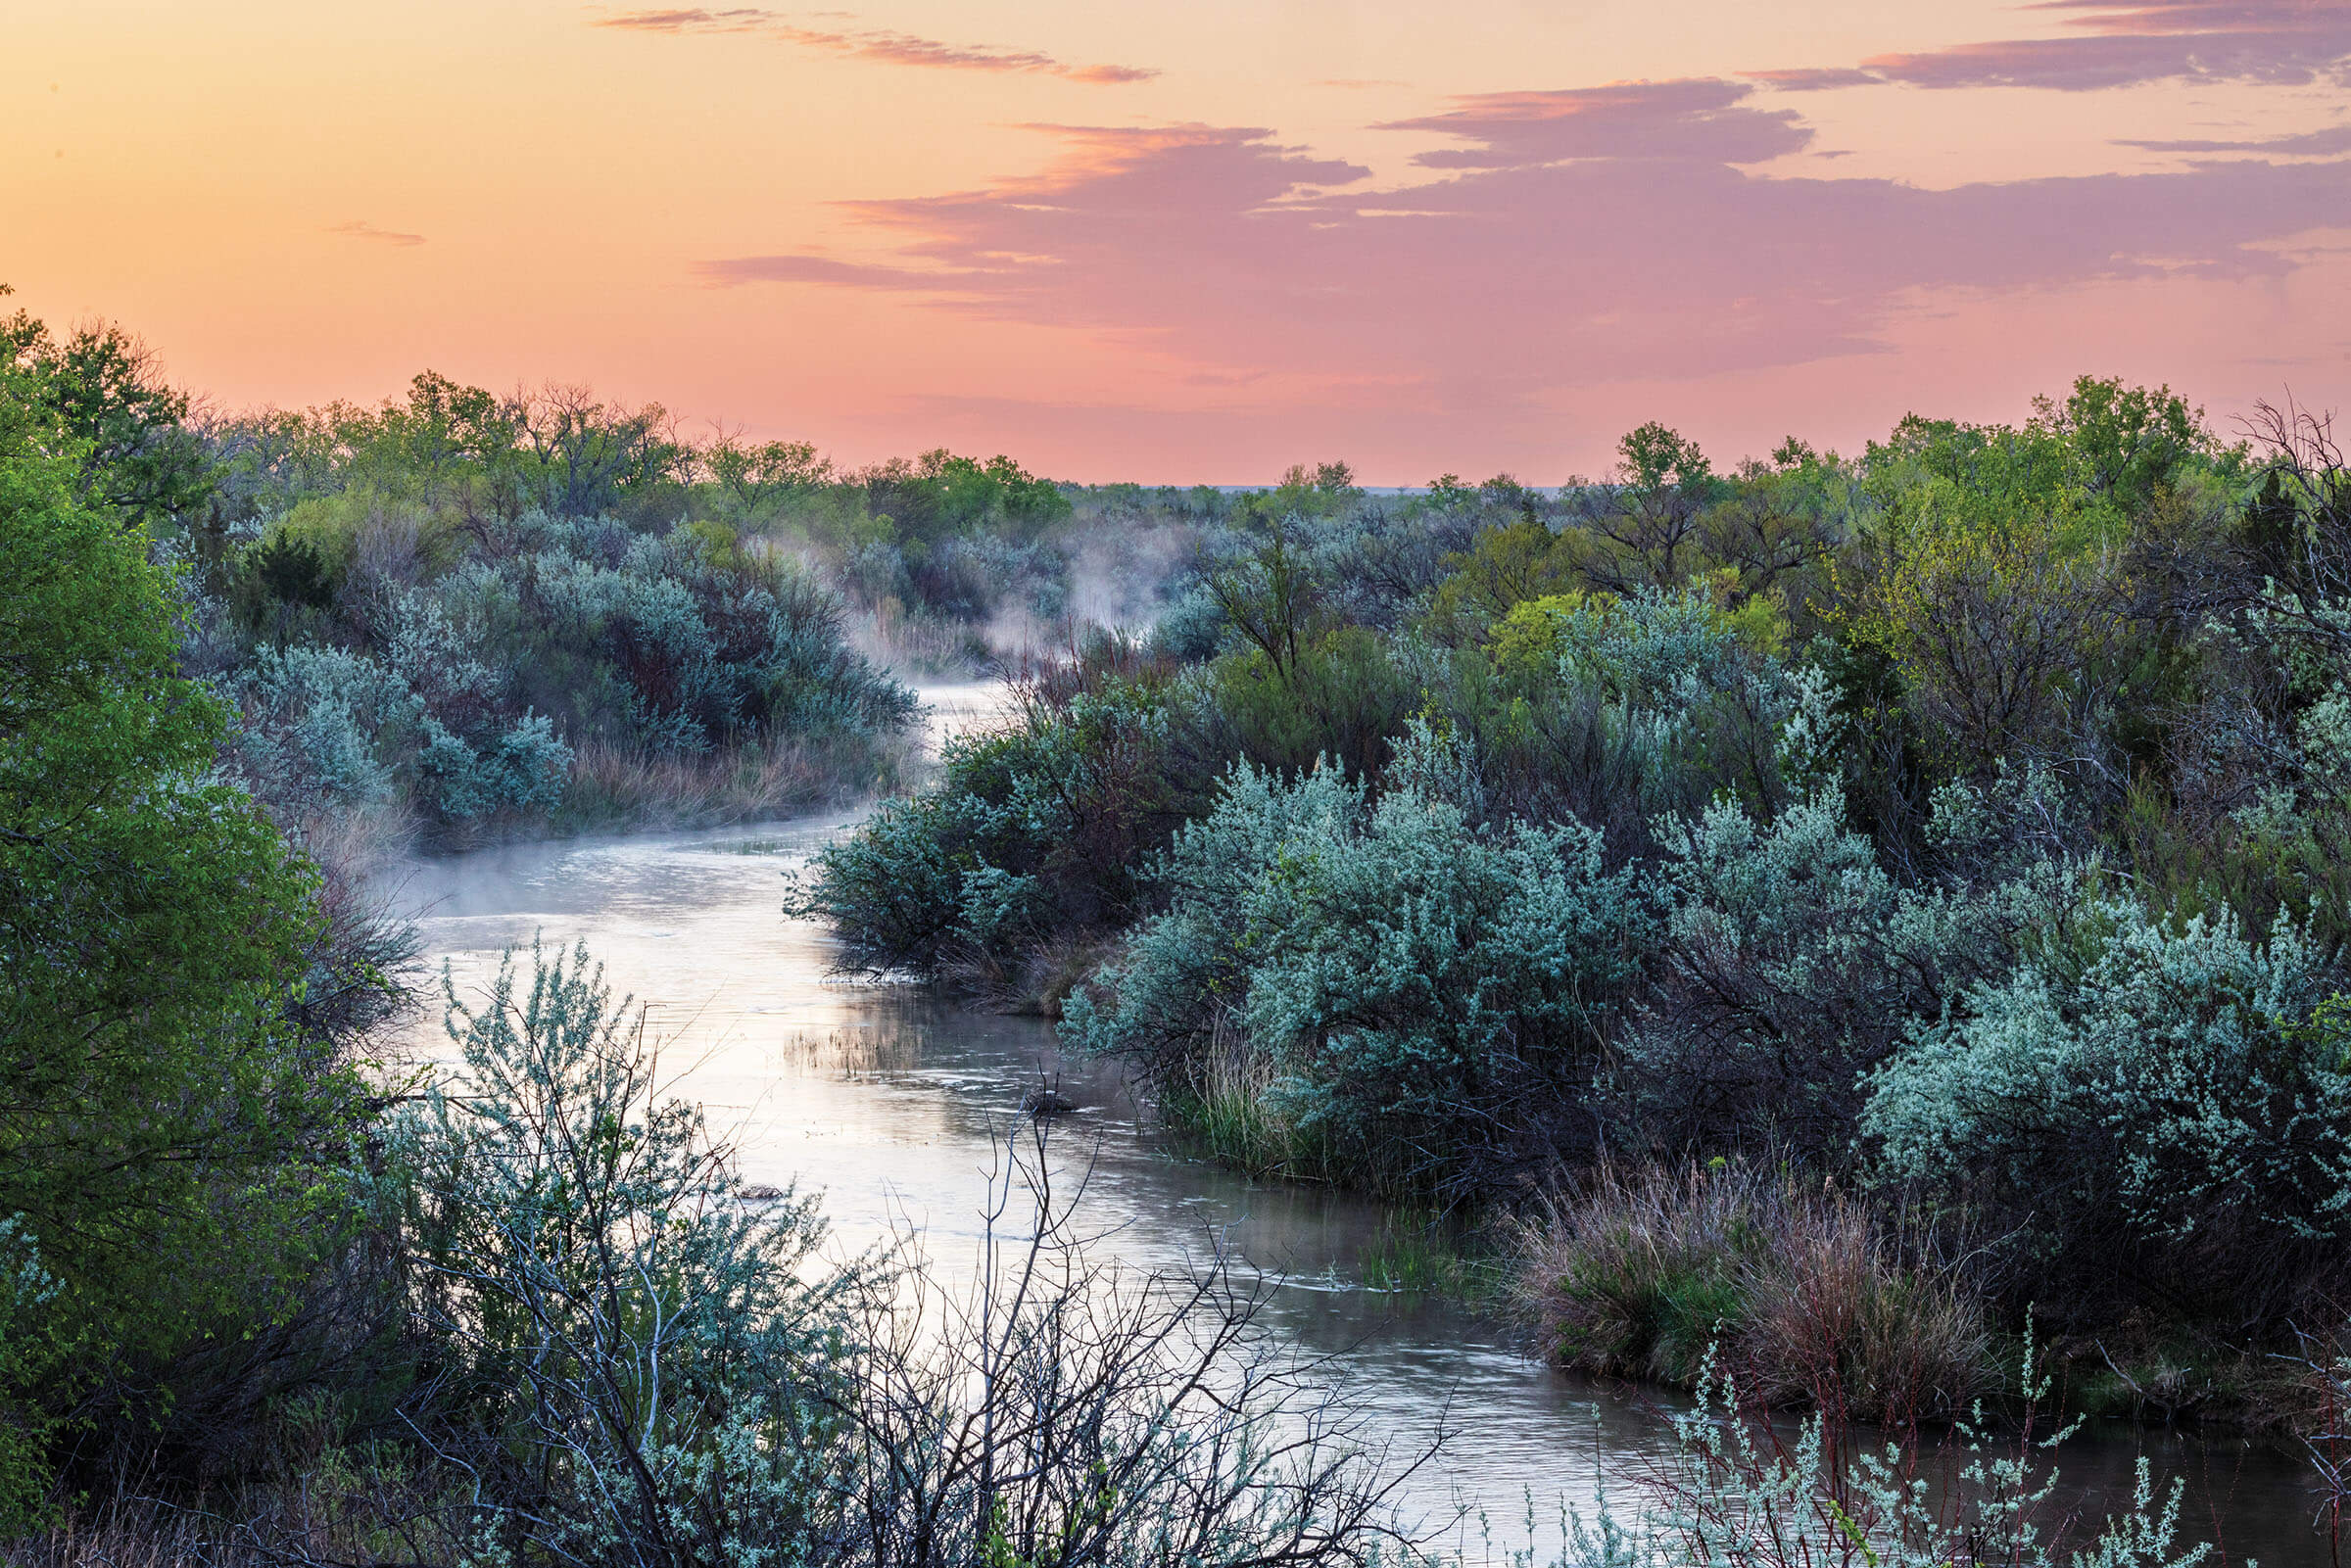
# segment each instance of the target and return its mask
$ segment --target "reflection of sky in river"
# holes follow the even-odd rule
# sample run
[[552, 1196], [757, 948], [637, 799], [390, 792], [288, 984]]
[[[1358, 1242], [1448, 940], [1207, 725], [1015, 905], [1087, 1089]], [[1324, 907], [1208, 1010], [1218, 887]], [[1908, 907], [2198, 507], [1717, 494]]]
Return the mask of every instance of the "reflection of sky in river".
[[[1139, 1118], [1114, 1068], [1061, 1058], [1043, 1022], [963, 1012], [902, 987], [843, 984], [827, 978], [834, 948], [822, 927], [783, 918], [784, 879], [855, 818], [841, 813], [769, 827], [509, 847], [408, 867], [398, 902], [418, 913], [429, 959], [447, 963], [461, 995], [476, 994], [506, 946], [585, 940], [616, 990], [644, 1003], [679, 1090], [702, 1101], [714, 1130], [736, 1143], [748, 1179], [821, 1189], [837, 1239], [852, 1250], [911, 1226], [937, 1266], [958, 1266], [974, 1256], [997, 1136], [1041, 1069], [1086, 1109], [1054, 1134], [1064, 1161], [1092, 1164], [1081, 1217], [1125, 1262], [1171, 1267], [1202, 1253], [1213, 1232], [1225, 1231], [1250, 1264], [1282, 1277], [1270, 1308], [1273, 1325], [1305, 1350], [1331, 1356], [1333, 1373], [1402, 1450], [1449, 1421], [1460, 1437], [1409, 1489], [1416, 1510], [1443, 1510], [1455, 1495], [1486, 1505], [1507, 1544], [1528, 1490], [1555, 1514], [1559, 1497], [1588, 1504], [1605, 1473], [1615, 1495], [1662, 1452], [1669, 1433], [1654, 1395], [1598, 1388], [1531, 1362], [1511, 1329], [1444, 1303], [1361, 1289], [1357, 1261], [1381, 1229], [1379, 1210], [1339, 1194], [1251, 1183], [1173, 1152]], [[2132, 1457], [2143, 1446], [2159, 1468], [2209, 1469], [2193, 1513], [2222, 1497], [2231, 1557], [2252, 1551], [2274, 1566], [2307, 1559], [2309, 1501], [2298, 1466], [2231, 1444], [2193, 1448], [2166, 1435], [2130, 1433], [2073, 1447], [2068, 1481], [2127, 1492]], [[442, 1049], [436, 1012], [415, 1028], [420, 1051]]]

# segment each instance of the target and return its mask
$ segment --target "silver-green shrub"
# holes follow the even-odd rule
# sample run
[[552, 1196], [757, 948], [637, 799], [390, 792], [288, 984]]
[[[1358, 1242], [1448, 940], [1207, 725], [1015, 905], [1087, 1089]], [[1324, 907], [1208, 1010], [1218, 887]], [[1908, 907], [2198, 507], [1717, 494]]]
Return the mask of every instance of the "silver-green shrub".
[[1624, 1071], [1654, 1139], [1666, 1144], [1776, 1143], [1810, 1151], [1840, 1151], [1850, 1137], [1864, 1074], [1895, 1049], [1915, 1018], [1937, 1016], [1964, 985], [2003, 973], [2018, 934], [2071, 899], [2075, 875], [2056, 862], [1990, 863], [1980, 879], [1906, 885], [1890, 875], [1869, 839], [1847, 827], [1843, 793], [1831, 786], [1795, 801], [1767, 822], [1740, 803], [1723, 798], [1693, 819], [1665, 819], [1654, 831], [1665, 852], [1658, 874], [1669, 907], [1662, 970], [1625, 1039]]
[[[2046, 1456], [2073, 1429], [2040, 1435], [2029, 1423], [2007, 1444], [1993, 1441], [1982, 1413], [1957, 1427], [1940, 1467], [1916, 1445], [1868, 1441], [1813, 1415], [1792, 1442], [1763, 1427], [1742, 1404], [1732, 1381], [1711, 1358], [1695, 1408], [1675, 1417], [1677, 1449], [1640, 1515], [1659, 1568], [1935, 1568], [1999, 1564], [2015, 1568], [2195, 1568], [2213, 1558], [2211, 1547], [2180, 1541], [2180, 1488], [2159, 1495], [2144, 1457], [2138, 1461], [2131, 1509], [2103, 1520], [2094, 1536], [2071, 1539], [2055, 1497], [2059, 1475]], [[2046, 1400], [2050, 1386], [2027, 1352], [2022, 1392], [2029, 1405]]]
[[242, 674], [236, 690], [241, 721], [233, 741], [236, 764], [249, 776], [270, 782], [270, 796], [303, 812], [326, 805], [356, 811], [380, 807], [392, 797], [400, 751], [412, 743], [425, 704], [404, 681], [366, 655], [336, 647], [296, 645], [281, 649], [263, 647]]
[[1220, 1031], [1228, 1029], [1272, 1063], [1280, 1107], [1297, 1127], [1323, 1135], [1358, 1176], [1390, 1184], [1433, 1173], [1495, 1175], [1494, 1162], [1522, 1157], [1535, 1130], [1514, 1120], [1518, 1101], [1537, 1081], [1566, 1088], [1570, 1104], [1596, 1062], [1600, 1025], [1646, 946], [1656, 918], [1628, 871], [1606, 869], [1599, 832], [1576, 824], [1482, 826], [1431, 784], [1476, 777], [1445, 756], [1451, 746], [1422, 726], [1408, 737], [1377, 792], [1325, 764], [1291, 780], [1242, 763], [1230, 771], [1208, 819], [1180, 830], [1157, 874], [1170, 907], [1135, 930], [1123, 956], [1068, 1006], [1064, 1034], [1081, 1048], [1138, 1059], [1165, 1081], [1196, 1080]]
[[1861, 1125], [1885, 1177], [1960, 1194], [2033, 1220], [2046, 1245], [2338, 1245], [2351, 1231], [2351, 1059], [2327, 957], [2288, 919], [2256, 940], [2229, 913], [2171, 920], [2122, 896], [2100, 899], [2075, 927], [2035, 942], [2013, 974], [1974, 986], [1946, 1016], [1920, 1021], [1901, 1050], [1873, 1074]]
[[460, 1082], [435, 1086], [399, 1117], [389, 1136], [390, 1195], [421, 1327], [440, 1341], [445, 1368], [421, 1429], [444, 1460], [467, 1475], [484, 1550], [573, 1562], [795, 1561], [806, 1554], [840, 1396], [830, 1369], [841, 1355], [857, 1275], [809, 1265], [823, 1230], [810, 1200], [752, 1201], [692, 1104], [657, 1099], [656, 1058], [582, 951], [537, 958], [525, 989], [507, 962], [478, 1008], [450, 997], [449, 1030], [465, 1063]]

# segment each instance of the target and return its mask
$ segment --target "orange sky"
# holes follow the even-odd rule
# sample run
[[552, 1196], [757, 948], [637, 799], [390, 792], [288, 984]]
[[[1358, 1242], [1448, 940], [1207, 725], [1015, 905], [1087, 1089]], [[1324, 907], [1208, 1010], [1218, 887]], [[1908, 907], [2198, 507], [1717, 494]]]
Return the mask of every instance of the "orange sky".
[[424, 0], [394, 7], [248, 0], [207, 4], [0, 4], [0, 275], [38, 315], [117, 317], [147, 336], [173, 375], [230, 406], [386, 397], [421, 367], [496, 387], [556, 379], [818, 443], [849, 462], [947, 443], [1079, 480], [1260, 482], [1290, 461], [1344, 455], [1375, 483], [1509, 470], [1533, 483], [1601, 468], [1619, 430], [1662, 417], [1728, 460], [1792, 431], [1848, 451], [1909, 409], [2004, 419], [2082, 370], [2171, 382], [2226, 420], [2260, 396], [2351, 402], [2351, 0], [2064, 0], [2040, 6], [1461, 0], [1452, 5], [1210, 0], [1174, 6], [893, 0], [849, 11]]

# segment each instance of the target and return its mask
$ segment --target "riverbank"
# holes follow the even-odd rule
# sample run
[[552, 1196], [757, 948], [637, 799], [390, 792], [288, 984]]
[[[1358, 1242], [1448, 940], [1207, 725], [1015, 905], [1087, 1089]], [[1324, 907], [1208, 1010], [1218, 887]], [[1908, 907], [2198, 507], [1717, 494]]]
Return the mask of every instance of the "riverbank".
[[[1367, 1259], [1367, 1277], [1510, 1313], [1550, 1364], [1593, 1378], [1629, 1378], [1687, 1395], [1697, 1387], [1710, 1350], [1760, 1405], [1902, 1428], [1946, 1424], [1978, 1407], [2013, 1412], [2015, 1370], [2029, 1350], [2052, 1382], [2043, 1409], [2064, 1418], [2188, 1429], [2224, 1440], [2273, 1445], [2297, 1463], [2341, 1406], [2342, 1341], [2321, 1327], [2308, 1338], [2247, 1345], [2195, 1320], [2143, 1307], [2093, 1330], [2052, 1321], [1966, 1224], [1900, 1197], [1718, 1159], [1701, 1165], [1603, 1165], [1579, 1178], [1563, 1174], [1513, 1212], [1491, 1206], [1468, 1220], [1404, 1217]], [[1259, 1181], [1348, 1187], [1348, 1172], [1329, 1147], [1329, 1124], [1302, 1125], [1266, 1054], [1236, 1049], [1208, 1050], [1196, 1075], [1154, 1085], [1149, 1105], [1182, 1150]], [[1102, 940], [1041, 947], [1007, 971], [1026, 985], [980, 986], [950, 974], [943, 992], [968, 1005], [1057, 1021], [1086, 965], [1118, 961], [1116, 944]], [[1398, 1216], [1416, 1216], [1425, 1201], [1405, 1186], [1379, 1195]], [[2021, 1300], [2022, 1321], [2000, 1308]]]
[[[1367, 1403], [1367, 1419], [1402, 1446], [1474, 1411], [1474, 1431], [1411, 1482], [1404, 1501], [1421, 1517], [1448, 1518], [1458, 1497], [1514, 1519], [1529, 1489], [1546, 1509], [1562, 1499], [1590, 1514], [1603, 1496], [1628, 1498], [1675, 1453], [1671, 1418], [1687, 1402], [1659, 1386], [1547, 1369], [1494, 1298], [1457, 1290], [1457, 1269], [1484, 1267], [1492, 1255], [1418, 1216], [1325, 1185], [1254, 1178], [1210, 1160], [1138, 1099], [1118, 1065], [1066, 1053], [1040, 1018], [968, 1009], [921, 987], [846, 983], [828, 974], [839, 947], [819, 924], [778, 918], [785, 878], [857, 820], [846, 813], [739, 829], [504, 847], [418, 863], [403, 887], [436, 968], [446, 959], [461, 995], [475, 992], [510, 944], [586, 940], [618, 989], [639, 994], [686, 1091], [740, 1149], [746, 1180], [822, 1190], [838, 1249], [848, 1255], [914, 1224], [936, 1263], [954, 1267], [975, 1257], [986, 1171], [1027, 1092], [1046, 1073], [1080, 1107], [1052, 1130], [1070, 1179], [1085, 1174], [1084, 1221], [1122, 1268], [1177, 1267], [1222, 1241], [1268, 1291], [1267, 1328]], [[2058, 1455], [2067, 1479], [2054, 1505], [2098, 1514], [2128, 1501], [2136, 1459], [2189, 1480], [2191, 1518], [2222, 1508], [2232, 1551], [2290, 1563], [2309, 1513], [2306, 1470], [2296, 1458], [2239, 1439], [2095, 1423]], [[421, 1056], [446, 1048], [433, 1021], [418, 1020], [408, 1048]]]

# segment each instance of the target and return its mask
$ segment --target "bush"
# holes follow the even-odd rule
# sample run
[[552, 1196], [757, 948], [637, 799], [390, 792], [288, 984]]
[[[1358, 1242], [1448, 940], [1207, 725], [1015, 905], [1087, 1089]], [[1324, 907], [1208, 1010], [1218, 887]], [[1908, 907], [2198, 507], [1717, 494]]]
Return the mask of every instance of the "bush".
[[[467, 553], [434, 576], [421, 559], [360, 575], [302, 641], [261, 646], [217, 683], [237, 698], [245, 719], [235, 757], [241, 773], [290, 820], [320, 812], [383, 812], [411, 802], [442, 832], [461, 836], [486, 822], [542, 823], [562, 817], [580, 745], [594, 747], [607, 774], [618, 752], [653, 759], [712, 758], [706, 771], [728, 774], [737, 758], [797, 745], [804, 775], [838, 756], [841, 775], [873, 774], [875, 746], [911, 720], [913, 696], [846, 646], [842, 606], [793, 560], [750, 546], [720, 524], [688, 524], [651, 538], [612, 522], [526, 516], [478, 530]], [[592, 781], [577, 814], [587, 817], [622, 804]]]
[[1767, 816], [1837, 778], [1844, 728], [1831, 709], [1832, 692], [1815, 669], [1783, 661], [1776, 605], [1755, 597], [1733, 609], [1722, 579], [1670, 592], [1645, 588], [1626, 595], [1575, 593], [1523, 599], [1492, 629], [1487, 645], [1443, 659], [1418, 658], [1430, 705], [1477, 739], [1494, 810], [1540, 820], [1581, 820], [1606, 832], [1611, 855], [1622, 861], [1654, 855], [1653, 822], [1662, 814], [1697, 815], [1725, 794]]
[[449, 1029], [466, 1064], [463, 1095], [436, 1088], [398, 1120], [388, 1139], [398, 1229], [421, 1322], [442, 1365], [430, 1414], [438, 1456], [464, 1469], [482, 1490], [481, 1548], [579, 1560], [624, 1555], [658, 1560], [736, 1560], [804, 1550], [828, 1475], [853, 1273], [802, 1272], [822, 1234], [810, 1202], [749, 1198], [693, 1106], [654, 1100], [654, 1053], [580, 952], [535, 959], [527, 995], [506, 963], [478, 1011], [450, 998]]
[[1032, 701], [1019, 725], [998, 734], [957, 736], [948, 743], [937, 783], [916, 797], [884, 802], [855, 833], [822, 850], [795, 911], [828, 918], [845, 941], [844, 966], [874, 971], [896, 969], [1000, 994], [1023, 994], [1030, 959], [1059, 935], [1100, 932], [1133, 916], [1138, 891], [1135, 867], [1180, 817], [1166, 775], [1168, 726], [1163, 699], [1146, 684], [1115, 678], [1060, 701]]
[[[1670, 900], [1664, 964], [1623, 1043], [1624, 1078], [1649, 1136], [1664, 1149], [1778, 1146], [1842, 1161], [1864, 1098], [1861, 1077], [1891, 1055], [1916, 1018], [1937, 1016], [1963, 986], [2003, 974], [2020, 930], [2059, 909], [2070, 895], [2070, 877], [2054, 865], [1979, 852], [1972, 876], [1930, 886], [1903, 885], [1886, 870], [1869, 840], [1846, 828], [1842, 795], [1830, 788], [1792, 804], [1767, 823], [1726, 799], [1693, 820], [1669, 819], [1654, 830], [1666, 850], [1656, 874]], [[1976, 797], [1953, 795], [1943, 821], [1950, 832], [1975, 831], [1962, 815]]]
[[2075, 1286], [2121, 1261], [2136, 1285], [2187, 1307], [2273, 1321], [2292, 1309], [2316, 1263], [2338, 1254], [2351, 1225], [2351, 1056], [2336, 975], [2298, 928], [2282, 919], [2263, 943], [2246, 937], [2230, 915], [2173, 924], [2125, 898], [2098, 903], [2078, 933], [2037, 942], [2013, 974], [1973, 987], [1947, 1018], [1918, 1022], [1904, 1047], [1872, 1076], [1860, 1128], [1874, 1144], [1882, 1176], [1982, 1204], [2024, 1231], [2030, 1249], [2079, 1271]]
[[1157, 1081], [1195, 1086], [1223, 1020], [1277, 1068], [1276, 1101], [1295, 1125], [1327, 1141], [1340, 1175], [1393, 1189], [1439, 1182], [1483, 1186], [1550, 1152], [1534, 1111], [1576, 1102], [1598, 1060], [1599, 1025], [1633, 971], [1653, 918], [1626, 874], [1604, 871], [1598, 834], [1580, 828], [1475, 828], [1460, 800], [1434, 792], [1450, 779], [1457, 794], [1475, 774], [1455, 749], [1421, 726], [1407, 740], [1379, 797], [1326, 764], [1293, 781], [1239, 764], [1205, 822], [1180, 830], [1155, 878], [1172, 907], [1140, 926], [1122, 958], [1069, 1004], [1064, 1035], [1084, 1049], [1135, 1058]]
[[380, 809], [391, 802], [404, 741], [410, 746], [425, 706], [406, 683], [366, 656], [339, 648], [301, 646], [260, 649], [239, 683], [243, 721], [235, 736], [235, 760], [248, 777], [268, 780], [275, 799], [292, 814], [301, 815], [328, 806], [351, 814]]
[[1676, 1449], [1639, 1514], [1655, 1555], [1643, 1558], [1611, 1542], [1605, 1561], [1586, 1545], [1574, 1568], [1630, 1568], [1644, 1562], [1757, 1568], [1955, 1568], [1958, 1564], [2050, 1568], [2196, 1568], [2213, 1559], [2212, 1547], [2180, 1543], [2181, 1485], [2158, 1495], [2145, 1457], [2137, 1460], [2131, 1508], [2102, 1520], [2094, 1536], [2056, 1505], [2060, 1474], [2044, 1456], [2076, 1429], [2041, 1435], [2036, 1416], [2051, 1386], [2028, 1349], [2014, 1394], [2024, 1412], [2012, 1436], [1995, 1442], [1979, 1408], [1936, 1451], [1902, 1440], [1870, 1442], [1822, 1415], [1811, 1416], [1792, 1439], [1745, 1403], [1737, 1376], [1708, 1359], [1694, 1408], [1675, 1417]]

